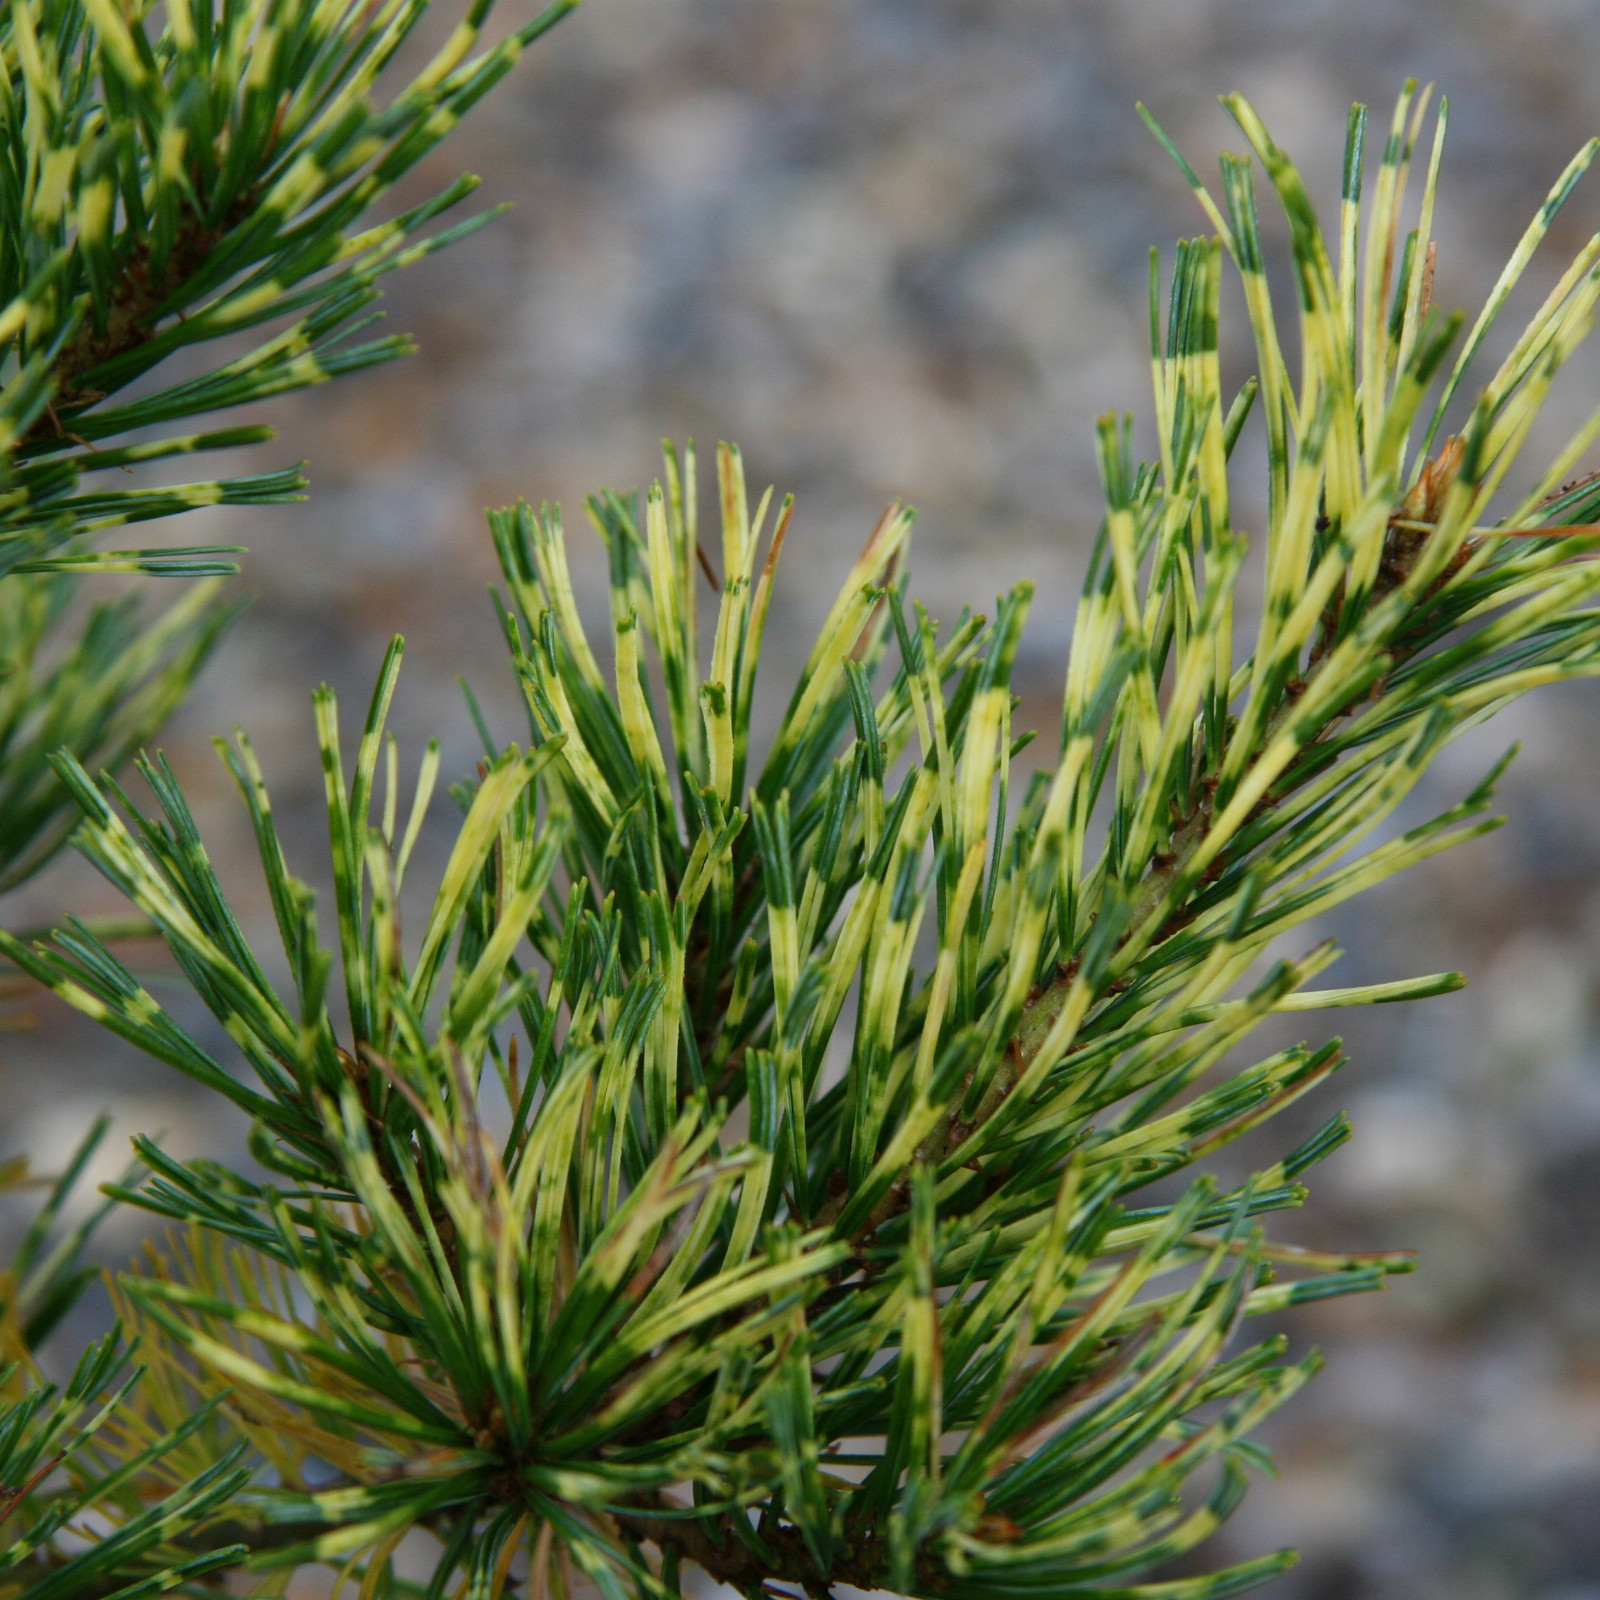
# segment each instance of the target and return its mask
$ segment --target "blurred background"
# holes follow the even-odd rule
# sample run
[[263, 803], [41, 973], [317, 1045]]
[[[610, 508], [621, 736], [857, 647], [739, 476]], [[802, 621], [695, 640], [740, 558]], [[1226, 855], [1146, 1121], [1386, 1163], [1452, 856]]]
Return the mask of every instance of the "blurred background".
[[[1219, 147], [1243, 148], [1215, 95], [1244, 90], [1331, 212], [1348, 103], [1367, 100], [1382, 125], [1404, 76], [1437, 81], [1454, 102], [1440, 206], [1437, 301], [1475, 309], [1563, 163], [1600, 125], [1600, 4], [1595, 0], [587, 0], [471, 118], [401, 202], [469, 168], [511, 213], [465, 244], [389, 282], [389, 323], [419, 337], [419, 356], [269, 410], [283, 437], [249, 462], [310, 460], [308, 506], [211, 516], [180, 535], [245, 543], [251, 605], [165, 741], [222, 867], [263, 938], [269, 929], [245, 821], [208, 746], [211, 735], [241, 723], [257, 742], [302, 875], [325, 879], [309, 693], [326, 678], [356, 718], [390, 633], [410, 641], [395, 723], [411, 758], [438, 732], [450, 773], [479, 753], [456, 679], [469, 680], [498, 739], [521, 727], [484, 588], [494, 571], [481, 508], [523, 496], [562, 501], [574, 527], [586, 492], [654, 477], [660, 436], [739, 440], [752, 477], [800, 496], [771, 626], [770, 679], [782, 681], [885, 501], [901, 495], [919, 506], [914, 590], [945, 619], [1027, 575], [1039, 583], [1020, 672], [1027, 720], [1053, 729], [1073, 601], [1098, 514], [1091, 445], [1098, 412], [1146, 408], [1148, 250], [1205, 226], [1186, 188], [1135, 115], [1143, 99], [1208, 177]], [[1267, 1429], [1285, 1474], [1260, 1485], [1211, 1553], [1236, 1558], [1292, 1542], [1304, 1560], [1270, 1592], [1282, 1600], [1600, 1600], [1600, 684], [1543, 692], [1448, 754], [1413, 810], [1447, 806], [1515, 739], [1522, 751], [1501, 792], [1512, 825], [1371, 896], [1328, 928], [1350, 950], [1336, 983], [1459, 968], [1472, 979], [1462, 996], [1346, 1016], [1353, 1061], [1305, 1114], [1349, 1108], [1357, 1137], [1319, 1170], [1297, 1236], [1359, 1248], [1416, 1246], [1425, 1269], [1381, 1295], [1306, 1309], [1285, 1323], [1297, 1347], [1324, 1345], [1327, 1372]], [[175, 1154], [242, 1153], [242, 1130], [171, 1075], [48, 1004], [0, 1050], [0, 1149], [59, 1161], [102, 1107], [119, 1131], [162, 1130]], [[120, 907], [82, 866], [66, 860], [0, 908], [8, 927]], [[1531, 303], [1600, 220], [1600, 175], [1577, 194], [1529, 281]], [[1553, 409], [1548, 446], [1600, 400], [1600, 361], [1583, 359]], [[101, 1238], [105, 1260], [125, 1261], [140, 1224], [125, 1218]], [[1247, 335], [1236, 307], [1223, 331], [1243, 377]], [[578, 576], [597, 611], [602, 579], [592, 559]], [[439, 0], [435, 38], [459, 8]]]

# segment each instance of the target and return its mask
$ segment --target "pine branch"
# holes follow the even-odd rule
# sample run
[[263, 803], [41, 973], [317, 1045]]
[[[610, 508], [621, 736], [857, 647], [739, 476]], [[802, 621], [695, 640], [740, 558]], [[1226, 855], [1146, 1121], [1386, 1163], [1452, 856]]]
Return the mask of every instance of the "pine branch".
[[[152, 618], [132, 599], [73, 608], [74, 577], [90, 572], [214, 578], [235, 572], [235, 546], [106, 550], [96, 542], [109, 529], [206, 506], [266, 504], [300, 497], [299, 469], [166, 487], [83, 486], [98, 473], [270, 440], [272, 429], [254, 425], [173, 436], [169, 424], [306, 386], [407, 352], [404, 338], [348, 343], [372, 318], [380, 277], [470, 233], [485, 216], [425, 238], [422, 231], [473, 190], [470, 178], [376, 226], [369, 212], [575, 0], [561, 0], [503, 41], [473, 56], [490, 4], [476, 2], [441, 53], [384, 104], [373, 95], [378, 75], [427, 10], [425, 2], [233, 4], [18, 0], [0, 12], [0, 889], [18, 884], [49, 860], [78, 818], [51, 762], [63, 757], [115, 769], [154, 735], [193, 680], [234, 611], [207, 582]], [[214, 1401], [152, 1424], [117, 1335], [90, 1350], [63, 1395], [38, 1378], [31, 1356], [98, 1274], [80, 1261], [89, 1232], [104, 1210], [52, 1240], [69, 1192], [106, 1129], [102, 1121], [85, 1141], [0, 1278], [0, 1596], [43, 1600], [185, 1591], [246, 1553], [209, 1525], [251, 1479], [240, 1444], [216, 1439]], [[173, 384], [149, 380], [171, 355], [254, 330], [258, 342], [209, 371]], [[57, 1537], [84, 1516], [100, 1520], [89, 1547], [73, 1550]], [[114, 1437], [121, 1455], [102, 1472], [102, 1449]], [[25, 1164], [6, 1163], [0, 1177], [25, 1180]], [[132, 402], [114, 403], [138, 379], [143, 390]]]
[[[101, 549], [107, 530], [208, 506], [272, 504], [299, 498], [306, 484], [299, 468], [154, 488], [107, 481], [107, 472], [270, 440], [261, 424], [174, 435], [169, 425], [284, 393], [406, 354], [405, 337], [349, 342], [374, 319], [381, 277], [475, 230], [487, 214], [425, 237], [427, 228], [474, 189], [469, 177], [384, 222], [371, 223], [372, 209], [575, 0], [560, 0], [500, 43], [472, 55], [490, 6], [479, 3], [420, 74], [381, 101], [375, 92], [382, 70], [427, 11], [425, 0], [377, 5], [276, 0], [264, 6], [20, 0], [0, 12], [0, 569], [5, 675], [0, 690], [0, 888], [25, 879], [58, 849], [72, 821], [47, 757], [62, 746], [90, 765], [116, 767], [156, 732], [214, 647], [232, 611], [202, 591], [153, 619], [124, 604], [67, 612], [68, 579], [94, 571], [209, 578], [236, 572], [237, 547]], [[149, 381], [171, 356], [255, 330], [255, 345], [175, 384]], [[142, 378], [144, 392], [126, 404], [117, 397]]]
[[[700, 639], [696, 455], [667, 448], [663, 479], [640, 497], [601, 493], [587, 507], [610, 562], [609, 662], [583, 628], [559, 513], [519, 504], [489, 517], [506, 589], [495, 600], [529, 731], [452, 790], [463, 815], [421, 926], [403, 940], [397, 909], [440, 769], [437, 744], [424, 755], [403, 823], [398, 751], [385, 732], [403, 645], [387, 656], [352, 756], [330, 691], [316, 697], [334, 890], [330, 943], [280, 841], [265, 779], [244, 736], [218, 749], [252, 820], [282, 953], [270, 964], [249, 947], [166, 764], [139, 763], [151, 809], [64, 756], [83, 854], [147, 917], [240, 1055], [243, 1072], [190, 1036], [82, 924], [0, 949], [56, 994], [247, 1113], [264, 1179], [137, 1145], [150, 1180], [119, 1194], [187, 1230], [118, 1289], [149, 1364], [137, 1413], [103, 1448], [129, 1452], [209, 1404], [215, 1419], [170, 1457], [190, 1477], [245, 1447], [265, 1528], [253, 1565], [344, 1562], [374, 1598], [402, 1594], [390, 1556], [413, 1526], [442, 1538], [432, 1591], [495, 1600], [525, 1558], [533, 1591], [570, 1593], [579, 1572], [610, 1600], [680, 1595], [685, 1561], [754, 1597], [784, 1583], [820, 1597], [839, 1584], [955, 1599], [1232, 1595], [1285, 1569], [1288, 1552], [1173, 1584], [1136, 1579], [1206, 1540], [1268, 1459], [1250, 1433], [1316, 1369], [1245, 1333], [1252, 1317], [1382, 1285], [1415, 1265], [1406, 1253], [1308, 1253], [1272, 1241], [1268, 1219], [1307, 1198], [1304, 1175], [1351, 1133], [1342, 1116], [1227, 1189], [1205, 1170], [1212, 1155], [1318, 1088], [1343, 1062], [1339, 1043], [1247, 1056], [1267, 1017], [1448, 993], [1459, 974], [1316, 988], [1336, 949], [1268, 960], [1291, 932], [1382, 880], [1486, 831], [1497, 769], [1444, 815], [1372, 842], [1450, 739], [1533, 687], [1600, 673], [1594, 479], [1568, 480], [1600, 431], [1598, 411], [1515, 502], [1502, 489], [1554, 378], [1600, 307], [1597, 237], [1478, 392], [1458, 437], [1436, 438], [1469, 359], [1595, 146], [1563, 176], [1452, 366], [1461, 326], [1428, 306], [1437, 137], [1412, 244], [1392, 249], [1427, 97], [1407, 87], [1363, 213], [1364, 110], [1352, 117], [1337, 249], [1328, 245], [1295, 170], [1242, 100], [1229, 102], [1290, 223], [1304, 364], [1291, 376], [1264, 274], [1250, 164], [1225, 157], [1220, 204], [1193, 179], [1219, 237], [1186, 242], [1151, 292], [1157, 462], [1136, 464], [1118, 418], [1098, 429], [1106, 512], [1076, 618], [1055, 765], [1023, 777], [1011, 680], [1031, 589], [944, 628], [908, 599], [909, 512], [892, 506], [842, 585], [767, 751], [752, 750], [750, 707], [790, 504], [751, 503], [737, 450], [717, 451], [721, 588], [712, 638]], [[1232, 452], [1258, 392], [1268, 441], [1269, 519], [1253, 543], [1231, 518]], [[1260, 374], [1230, 406], [1220, 392], [1219, 319], [1225, 254], [1243, 277]], [[1249, 559], [1263, 567], [1254, 639], [1236, 641], [1238, 590]]]
[[[80, 476], [138, 459], [248, 443], [237, 431], [141, 444], [135, 457], [104, 446], [118, 435], [283, 393], [405, 353], [407, 341], [392, 337], [347, 348], [340, 342], [370, 322], [379, 278], [471, 230], [483, 217], [416, 244], [414, 236], [473, 189], [469, 178], [383, 224], [367, 225], [369, 210], [576, 0], [561, 0], [498, 45], [470, 56], [489, 7], [480, 4], [425, 69], [381, 106], [372, 95], [377, 76], [425, 13], [425, 3], [315, 6], [287, 0], [262, 8], [181, 5], [158, 15], [146, 1], [122, 11], [74, 0], [20, 0], [0, 20], [7, 89], [0, 134], [6, 148], [0, 287], [0, 353], [14, 373], [0, 395], [7, 495], [0, 533], [0, 566], [8, 570], [88, 533], [193, 506], [294, 496], [295, 474], [150, 491], [76, 492]], [[107, 403], [175, 352], [292, 318], [245, 356], [121, 406]]]

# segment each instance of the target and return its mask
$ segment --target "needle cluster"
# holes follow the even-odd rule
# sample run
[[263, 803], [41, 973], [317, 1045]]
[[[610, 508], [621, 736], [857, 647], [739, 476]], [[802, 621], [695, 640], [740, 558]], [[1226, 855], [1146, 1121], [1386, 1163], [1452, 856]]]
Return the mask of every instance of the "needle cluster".
[[[1446, 108], [1436, 118], [1415, 229], [1400, 221], [1429, 97], [1407, 86], [1365, 196], [1365, 109], [1352, 113], [1337, 228], [1325, 235], [1296, 170], [1243, 100], [1228, 100], [1254, 157], [1225, 157], [1220, 201], [1193, 179], [1215, 235], [1184, 243], [1150, 289], [1155, 459], [1137, 463], [1125, 420], [1099, 424], [1105, 514], [1078, 607], [1056, 741], [1045, 763], [1023, 762], [1012, 677], [1031, 588], [942, 625], [911, 599], [908, 510], [890, 507], [840, 588], [769, 737], [755, 736], [758, 665], [793, 506], [751, 500], [737, 449], [715, 453], [716, 532], [700, 528], [697, 455], [669, 448], [658, 484], [587, 505], [610, 567], [608, 624], [591, 634], [573, 585], [560, 513], [520, 504], [489, 516], [504, 580], [494, 600], [528, 725], [451, 789], [460, 817], [442, 871], [418, 891], [416, 845], [440, 775], [435, 745], [408, 786], [386, 725], [403, 649], [394, 642], [353, 745], [328, 690], [316, 700], [332, 869], [331, 939], [279, 839], [267, 782], [244, 735], [218, 748], [251, 820], [279, 938], [269, 956], [247, 941], [170, 769], [141, 760], [149, 806], [66, 756], [57, 765], [83, 814], [76, 845], [154, 926], [236, 1055], [214, 1055], [82, 924], [4, 952], [69, 1003], [239, 1108], [253, 1123], [251, 1173], [138, 1146], [150, 1178], [113, 1192], [176, 1223], [173, 1243], [118, 1289], [150, 1373], [100, 1448], [152, 1450], [175, 1485], [242, 1471], [224, 1517], [209, 1501], [149, 1557], [170, 1567], [237, 1549], [263, 1574], [330, 1561], [366, 1600], [413, 1596], [676, 1599], [691, 1565], [750, 1597], [868, 1588], [953, 1600], [1226, 1596], [1280, 1573], [1293, 1555], [1140, 1584], [1215, 1531], [1267, 1459], [1250, 1432], [1313, 1373], [1252, 1320], [1411, 1270], [1406, 1255], [1317, 1254], [1273, 1240], [1271, 1217], [1306, 1200], [1306, 1174], [1349, 1135], [1343, 1117], [1232, 1182], [1209, 1163], [1337, 1070], [1339, 1044], [1250, 1050], [1269, 1016], [1433, 996], [1462, 981], [1443, 973], [1354, 988], [1316, 986], [1339, 952], [1296, 931], [1385, 878], [1486, 831], [1493, 778], [1431, 820], [1395, 816], [1446, 743], [1532, 687], [1600, 672], [1592, 484], [1563, 487], [1600, 429], [1599, 411], [1531, 473], [1518, 460], [1552, 382], [1600, 304], [1600, 237], [1589, 243], [1489, 378], [1464, 388], [1487, 332], [1595, 147], [1564, 173], [1474, 325], [1433, 311], [1431, 222]], [[1265, 270], [1253, 175], [1258, 163], [1289, 225], [1300, 353], [1293, 376]], [[1220, 389], [1221, 282], [1229, 261], [1242, 278], [1258, 373], [1231, 402]], [[1258, 396], [1266, 439], [1266, 523], [1250, 533], [1234, 518], [1235, 448]], [[426, 1550], [423, 1578], [395, 1553]]]
[[[71, 577], [112, 571], [195, 577], [234, 573], [233, 546], [102, 548], [112, 530], [206, 506], [266, 504], [299, 498], [305, 482], [297, 467], [207, 481], [150, 484], [146, 468], [215, 450], [234, 452], [273, 437], [264, 423], [185, 433], [177, 425], [355, 372], [409, 352], [405, 335], [367, 336], [383, 276], [475, 230], [492, 212], [429, 235], [428, 225], [469, 196], [477, 180], [465, 176], [421, 204], [377, 221], [373, 209], [576, 0], [561, 0], [489, 49], [476, 49], [493, 0], [476, 0], [442, 49], [402, 86], [378, 97], [375, 82], [427, 13], [427, 0], [168, 0], [15, 0], [0, 9], [0, 889], [22, 880], [59, 846], [70, 809], [47, 760], [60, 747], [115, 769], [162, 725], [214, 645], [231, 609], [202, 589], [153, 620], [127, 600], [68, 610]], [[181, 356], [185, 375], [165, 378], [161, 368]]]
[[[235, 452], [273, 437], [260, 423], [185, 433], [196, 419], [361, 370], [409, 351], [404, 336], [366, 337], [383, 275], [473, 231], [487, 216], [428, 231], [475, 187], [471, 177], [396, 215], [386, 197], [575, 0], [560, 0], [496, 44], [482, 41], [492, 0], [475, 0], [443, 46], [398, 86], [395, 59], [425, 19], [427, 0], [8, 0], [0, 9], [0, 890], [16, 886], [49, 862], [79, 816], [52, 763], [67, 759], [116, 770], [156, 732], [193, 681], [234, 612], [216, 580], [236, 570], [232, 547], [104, 549], [114, 529], [205, 507], [257, 505], [298, 498], [304, 482], [298, 467], [185, 484], [158, 480], [205, 451]], [[107, 1130], [97, 1126], [56, 1181], [33, 1178], [22, 1156], [0, 1163], [0, 1188], [43, 1185], [45, 1202], [0, 1276], [0, 1594], [45, 1600], [183, 1591], [249, 1550], [218, 1535], [217, 1516], [256, 1475], [242, 1447], [221, 1439], [199, 1468], [173, 1465], [196, 1432], [218, 1424], [205, 1406], [157, 1433], [113, 1435], [156, 1381], [119, 1331], [91, 1348], [61, 1392], [42, 1380], [33, 1357], [97, 1273], [82, 1257], [98, 1213], [70, 1225], [73, 1186]], [[133, 574], [202, 579], [154, 615], [132, 594], [86, 603], [80, 594], [86, 574]], [[6, 998], [35, 986], [9, 968], [0, 982]], [[173, 1542], [204, 1526], [208, 1547], [184, 1552]]]

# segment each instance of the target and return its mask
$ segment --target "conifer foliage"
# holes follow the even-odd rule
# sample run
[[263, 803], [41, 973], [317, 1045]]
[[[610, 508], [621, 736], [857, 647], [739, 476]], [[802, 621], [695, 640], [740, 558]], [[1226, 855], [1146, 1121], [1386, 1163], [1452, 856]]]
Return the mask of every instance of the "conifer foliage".
[[[560, 0], [495, 45], [480, 42], [493, 0], [474, 0], [437, 53], [405, 84], [376, 81], [423, 22], [428, 0], [8, 0], [0, 9], [0, 889], [17, 885], [49, 861], [79, 816], [53, 760], [116, 769], [160, 727], [210, 653], [234, 608], [217, 591], [236, 551], [214, 547], [105, 549], [114, 529], [196, 508], [293, 500], [305, 485], [297, 468], [178, 485], [149, 483], [146, 467], [216, 450], [235, 452], [273, 437], [261, 423], [184, 433], [182, 424], [390, 360], [411, 348], [404, 336], [366, 337], [382, 276], [474, 230], [487, 215], [429, 232], [475, 185], [465, 177], [423, 203], [377, 220], [374, 209], [536, 39], [577, 2]], [[118, 1330], [86, 1353], [60, 1394], [38, 1379], [32, 1356], [96, 1273], [81, 1258], [94, 1219], [59, 1227], [74, 1185], [106, 1130], [92, 1130], [0, 1275], [0, 1595], [42, 1600], [165, 1592], [239, 1560], [248, 1547], [214, 1537], [218, 1514], [259, 1475], [205, 1407], [152, 1435], [129, 1408], [155, 1381]], [[202, 580], [154, 616], [134, 596], [81, 604], [76, 593], [85, 573], [141, 573]], [[32, 1182], [24, 1158], [0, 1162], [0, 1188]], [[203, 1551], [174, 1544], [200, 1527], [211, 1530]], [[204, 1463], [182, 1455], [207, 1428]]]
[[[70, 574], [137, 571], [187, 577], [232, 572], [231, 551], [213, 547], [104, 549], [98, 542], [110, 530], [212, 504], [261, 504], [297, 498], [304, 482], [297, 469], [154, 487], [117, 471], [271, 439], [261, 423], [184, 434], [172, 425], [325, 381], [407, 353], [404, 335], [367, 337], [382, 276], [477, 228], [488, 213], [427, 237], [422, 230], [469, 195], [476, 181], [466, 176], [425, 202], [374, 224], [368, 213], [575, 0], [561, 0], [498, 45], [474, 52], [493, 0], [475, 0], [443, 48], [395, 93], [375, 95], [375, 81], [427, 12], [426, 0], [10, 0], [0, 11], [0, 581], [0, 888], [19, 882], [59, 845], [68, 808], [47, 760], [61, 746], [89, 762], [117, 766], [162, 724], [214, 643], [227, 614], [210, 591], [193, 593], [152, 624], [114, 602], [63, 620]], [[162, 382], [162, 364], [183, 354], [186, 377]]]
[[[280, 844], [266, 779], [244, 735], [217, 747], [252, 822], [282, 950], [248, 945], [169, 768], [141, 759], [142, 801], [68, 755], [56, 763], [84, 818], [75, 843], [160, 934], [238, 1054], [217, 1059], [80, 923], [4, 952], [64, 999], [245, 1112], [259, 1169], [244, 1174], [138, 1143], [149, 1180], [113, 1191], [178, 1226], [117, 1294], [144, 1375], [127, 1389], [117, 1343], [96, 1347], [56, 1410], [16, 1408], [0, 1436], [0, 1482], [20, 1485], [106, 1399], [61, 1516], [45, 1505], [9, 1558], [18, 1595], [137, 1595], [243, 1563], [266, 1595], [301, 1563], [331, 1562], [360, 1597], [678, 1596], [692, 1566], [751, 1597], [865, 1588], [954, 1600], [1231, 1595], [1284, 1570], [1283, 1551], [1199, 1578], [1158, 1573], [1225, 1520], [1266, 1458], [1249, 1433], [1313, 1373], [1249, 1320], [1313, 1299], [1379, 1287], [1409, 1256], [1316, 1254], [1273, 1241], [1271, 1214], [1306, 1200], [1305, 1174], [1349, 1135], [1342, 1117], [1238, 1183], [1208, 1173], [1208, 1157], [1322, 1083], [1342, 1061], [1337, 1044], [1251, 1055], [1250, 1036], [1270, 1015], [1403, 1000], [1458, 987], [1454, 973], [1327, 988], [1330, 945], [1271, 960], [1307, 922], [1385, 878], [1488, 829], [1493, 774], [1444, 815], [1400, 827], [1395, 814], [1448, 741], [1532, 687], [1600, 672], [1593, 484], [1563, 487], [1600, 427], [1598, 410], [1549, 463], [1517, 463], [1552, 382], [1600, 303], [1600, 236], [1587, 245], [1494, 372], [1469, 380], [1469, 365], [1595, 145], [1566, 171], [1474, 324], [1433, 311], [1431, 223], [1446, 109], [1434, 120], [1415, 229], [1401, 223], [1430, 98], [1408, 86], [1370, 175], [1364, 109], [1351, 115], [1337, 227], [1325, 234], [1294, 168], [1244, 101], [1228, 100], [1252, 154], [1224, 157], [1220, 200], [1190, 174], [1213, 229], [1151, 275], [1155, 461], [1136, 463], [1124, 419], [1098, 426], [1106, 512], [1076, 616], [1058, 739], [1046, 765], [1021, 762], [1011, 677], [1031, 590], [941, 625], [915, 603], [906, 565], [912, 514], [890, 507], [838, 594], [767, 738], [754, 737], [758, 662], [793, 505], [749, 496], [738, 450], [715, 452], [715, 528], [700, 528], [697, 455], [668, 447], [662, 480], [641, 495], [597, 494], [586, 509], [610, 561], [609, 638], [585, 630], [558, 511], [521, 504], [489, 517], [504, 580], [494, 598], [528, 728], [452, 788], [461, 819], [436, 883], [407, 883], [441, 763], [430, 745], [411, 783], [385, 726], [401, 665], [397, 639], [353, 739], [326, 689], [316, 699], [334, 893], [323, 919]], [[1294, 371], [1266, 279], [1253, 176], [1258, 165], [1289, 226], [1299, 341]], [[1242, 278], [1258, 375], [1232, 400], [1220, 391], [1220, 287], [1229, 261]], [[1268, 477], [1264, 528], [1234, 524], [1232, 454], [1259, 395]], [[91, 1501], [124, 1550], [54, 1589], [57, 1530]], [[1261, 591], [1259, 621], [1243, 624], [1246, 575]]]

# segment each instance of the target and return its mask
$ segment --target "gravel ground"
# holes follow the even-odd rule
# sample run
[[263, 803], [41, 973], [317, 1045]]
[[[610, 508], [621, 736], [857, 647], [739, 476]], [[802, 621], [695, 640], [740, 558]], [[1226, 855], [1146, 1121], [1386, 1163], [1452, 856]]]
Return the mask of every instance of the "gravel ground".
[[[504, 737], [518, 726], [483, 589], [493, 570], [480, 508], [525, 495], [578, 507], [588, 489], [651, 477], [660, 435], [739, 439], [754, 478], [798, 491], [799, 509], [771, 628], [774, 679], [803, 654], [812, 625], [886, 498], [919, 505], [917, 590], [939, 616], [1031, 575], [1040, 585], [1020, 672], [1028, 716], [1053, 719], [1075, 590], [1097, 519], [1091, 420], [1110, 408], [1146, 409], [1143, 325], [1147, 252], [1204, 223], [1132, 108], [1142, 98], [1205, 170], [1216, 147], [1239, 144], [1214, 95], [1244, 89], [1330, 204], [1347, 105], [1359, 97], [1383, 117], [1403, 75], [1436, 80], [1453, 98], [1436, 299], [1475, 307], [1562, 163], [1600, 124], [1600, 3], [1561, 0], [588, 0], [415, 180], [416, 195], [467, 166], [511, 216], [393, 284], [389, 321], [419, 335], [418, 358], [277, 407], [274, 460], [311, 459], [310, 505], [186, 523], [182, 536], [245, 541], [254, 603], [166, 740], [224, 869], [265, 937], [269, 915], [250, 873], [248, 833], [206, 742], [237, 721], [257, 739], [302, 872], [319, 878], [310, 690], [327, 678], [356, 706], [392, 631], [411, 641], [397, 724], [412, 750], [435, 731], [458, 769], [477, 754], [454, 680], [465, 674]], [[1305, 1115], [1350, 1109], [1357, 1138], [1321, 1169], [1299, 1236], [1363, 1247], [1417, 1246], [1425, 1269], [1382, 1296], [1308, 1309], [1285, 1323], [1295, 1341], [1325, 1346], [1328, 1371], [1268, 1429], [1285, 1473], [1259, 1488], [1216, 1547], [1232, 1558], [1290, 1542], [1305, 1553], [1277, 1600], [1600, 1600], [1600, 687], [1579, 685], [1538, 697], [1449, 752], [1415, 807], [1448, 804], [1514, 739], [1523, 747], [1502, 792], [1512, 826], [1388, 887], [1325, 928], [1348, 948], [1341, 983], [1458, 967], [1473, 980], [1465, 995], [1352, 1017], [1351, 1064]], [[0, 1145], [59, 1155], [103, 1106], [123, 1130], [161, 1128], [178, 1154], [240, 1149], [240, 1130], [173, 1077], [56, 1010], [40, 1007], [37, 1028], [5, 1042]], [[68, 861], [10, 900], [8, 925], [115, 904], [82, 867]], [[1591, 178], [1557, 230], [1535, 291], [1596, 224], [1600, 178]], [[1600, 398], [1600, 360], [1583, 356], [1552, 411], [1560, 434]], [[125, 1258], [138, 1227], [124, 1222], [104, 1236], [107, 1259]], [[598, 609], [601, 576], [591, 560], [579, 573]]]

